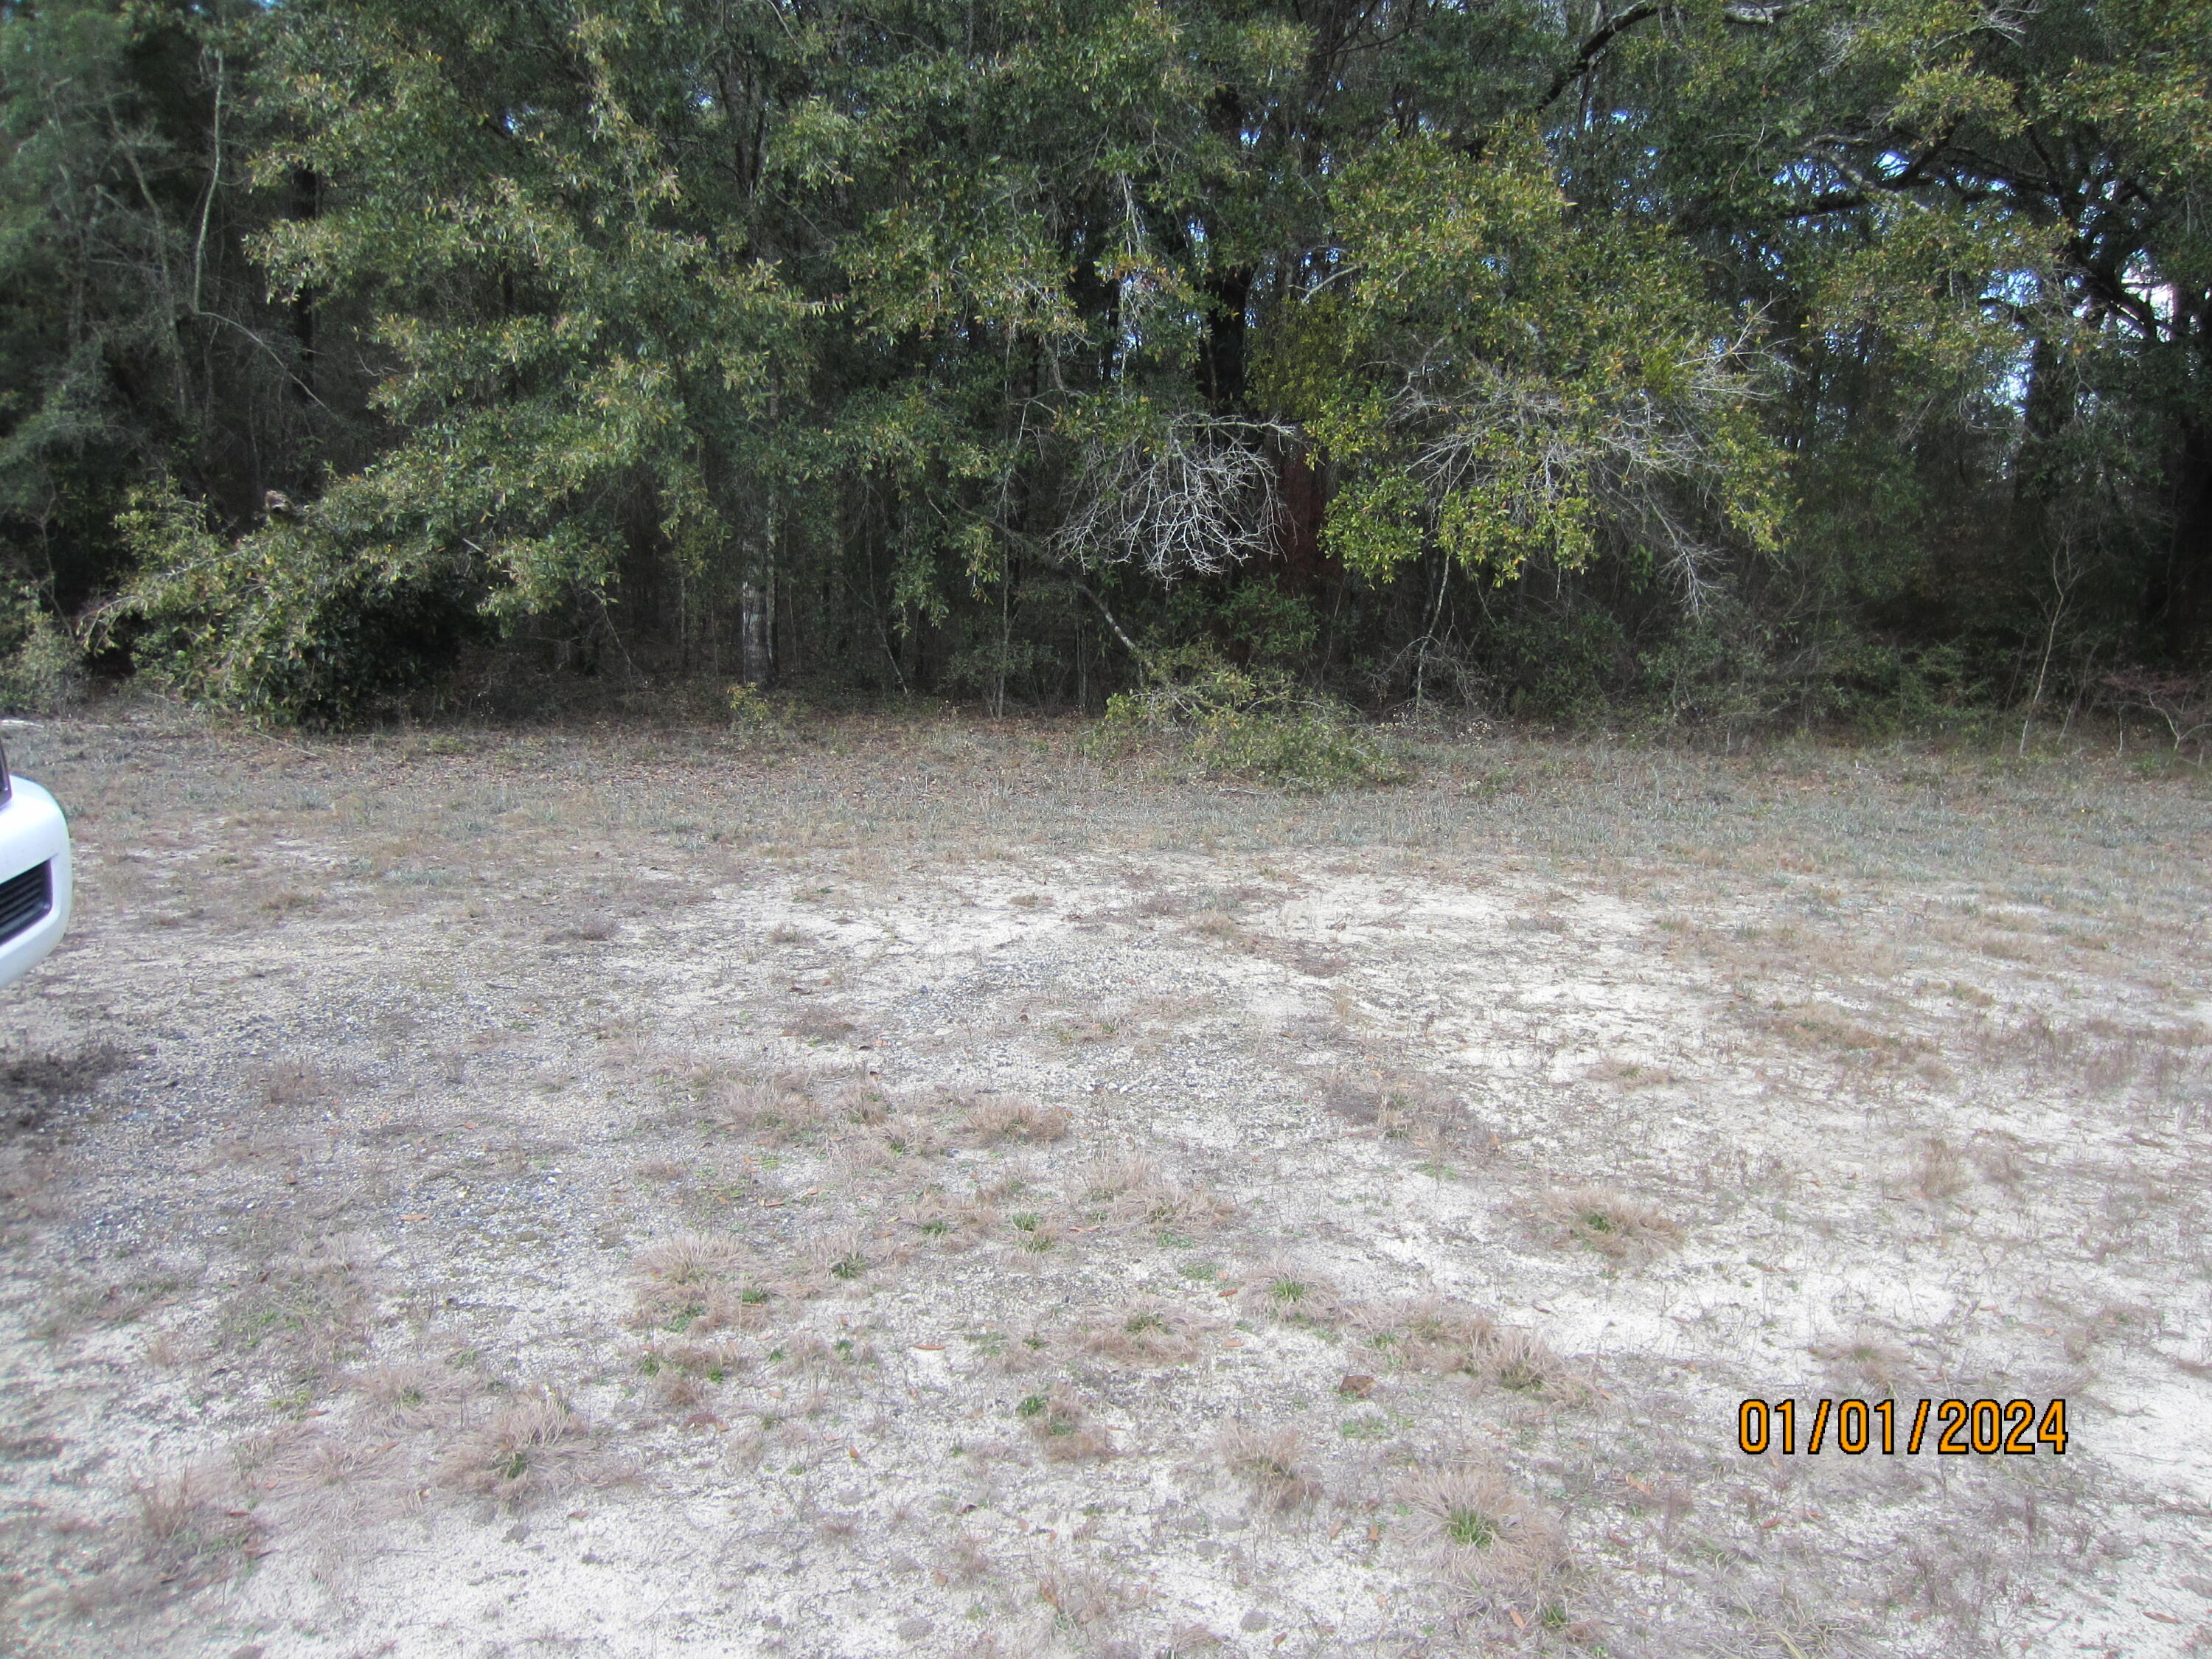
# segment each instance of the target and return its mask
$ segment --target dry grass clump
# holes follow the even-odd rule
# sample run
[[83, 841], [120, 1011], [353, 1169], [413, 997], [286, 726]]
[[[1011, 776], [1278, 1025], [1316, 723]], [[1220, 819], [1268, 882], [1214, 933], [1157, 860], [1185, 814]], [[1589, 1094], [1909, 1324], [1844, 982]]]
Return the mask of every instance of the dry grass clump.
[[1330, 1285], [1318, 1275], [1279, 1259], [1265, 1265], [1248, 1277], [1239, 1300], [1246, 1310], [1267, 1314], [1280, 1322], [1304, 1327], [1334, 1327], [1345, 1317], [1346, 1310]]
[[972, 1196], [955, 1206], [926, 1212], [917, 1224], [924, 1236], [948, 1253], [956, 1255], [997, 1236], [1004, 1219], [996, 1205]]
[[1048, 1028], [1051, 1035], [1060, 1042], [1072, 1048], [1088, 1044], [1109, 1042], [1118, 1036], [1121, 1027], [1120, 1020], [1091, 1013], [1079, 1013], [1069, 1018], [1054, 1021]]
[[280, 919], [295, 913], [318, 908], [325, 901], [328, 895], [307, 891], [295, 888], [280, 888], [268, 893], [260, 900], [258, 908], [267, 915]]
[[1031, 1395], [1017, 1404], [1017, 1415], [1025, 1421], [1048, 1458], [1056, 1461], [1076, 1461], [1111, 1455], [1115, 1449], [1109, 1433], [1088, 1421], [1088, 1407], [1063, 1384], [1042, 1395]]
[[1917, 1375], [1908, 1351], [1872, 1330], [1862, 1328], [1845, 1340], [1816, 1345], [1812, 1352], [1833, 1367], [1840, 1387], [1848, 1394], [1877, 1399], [1894, 1397], [1899, 1386]]
[[1863, 1023], [1856, 1012], [1832, 1004], [1815, 1003], [1777, 1010], [1758, 1017], [1767, 1030], [1793, 1048], [1832, 1055], [1852, 1064], [1879, 1067], [1905, 1066], [1931, 1053], [1932, 1044], [1915, 1034], [1880, 1030]]
[[888, 1121], [891, 1103], [881, 1086], [871, 1080], [842, 1084], [829, 1093], [829, 1105], [833, 1114], [848, 1122], [866, 1127], [879, 1127]]
[[1426, 1078], [1379, 1070], [1341, 1070], [1330, 1074], [1320, 1089], [1322, 1102], [1331, 1110], [1355, 1125], [1370, 1127], [1392, 1139], [1419, 1139], [1434, 1144], [1462, 1139], [1475, 1126], [1463, 1101]]
[[664, 1413], [686, 1415], [688, 1426], [720, 1425], [721, 1420], [703, 1409], [711, 1395], [708, 1384], [697, 1373], [686, 1370], [663, 1370], [654, 1378], [653, 1396], [656, 1403]]
[[585, 913], [568, 926], [548, 930], [544, 936], [544, 942], [550, 945], [603, 943], [612, 940], [620, 931], [620, 922], [613, 917], [601, 913]]
[[1588, 1081], [1611, 1084], [1626, 1090], [1669, 1085], [1678, 1081], [1674, 1073], [1663, 1066], [1608, 1056], [1598, 1061], [1583, 1073]]
[[632, 1328], [702, 1332], [722, 1328], [750, 1328], [760, 1322], [766, 1293], [737, 1278], [743, 1254], [734, 1241], [710, 1235], [689, 1234], [661, 1240], [642, 1251], [633, 1266], [639, 1278]]
[[961, 1207], [951, 1203], [941, 1188], [933, 1185], [915, 1194], [901, 1218], [925, 1239], [942, 1243], [951, 1242], [958, 1249], [957, 1236], [963, 1224]]
[[270, 1062], [259, 1068], [257, 1079], [260, 1103], [275, 1108], [294, 1108], [313, 1104], [331, 1097], [334, 1087], [319, 1066], [310, 1060], [288, 1056]]
[[1079, 1350], [1117, 1364], [1133, 1366], [1158, 1366], [1188, 1363], [1197, 1357], [1200, 1346], [1191, 1333], [1191, 1319], [1155, 1304], [1140, 1302], [1078, 1329], [1074, 1340]]
[[1367, 1345], [1384, 1355], [1386, 1363], [1421, 1372], [1443, 1375], [1467, 1370], [1469, 1353], [1493, 1339], [1498, 1328], [1487, 1315], [1461, 1304], [1429, 1297], [1396, 1308], [1368, 1309], [1359, 1319]]
[[410, 1429], [428, 1427], [450, 1420], [465, 1404], [475, 1390], [475, 1382], [467, 1374], [451, 1366], [404, 1362], [382, 1364], [346, 1380], [351, 1388], [369, 1401], [374, 1418], [391, 1426]]
[[1419, 1516], [1455, 1595], [1478, 1610], [1539, 1592], [1566, 1564], [1563, 1536], [1556, 1521], [1539, 1510], [1498, 1472], [1481, 1462], [1467, 1462], [1417, 1474], [1401, 1486], [1399, 1498]]
[[1046, 1144], [1064, 1139], [1072, 1128], [1072, 1117], [1064, 1109], [1015, 1095], [977, 1097], [969, 1106], [965, 1125], [969, 1133], [981, 1144], [1013, 1140], [1030, 1144]]
[[1620, 1262], [1640, 1261], [1680, 1244], [1683, 1234], [1680, 1226], [1656, 1208], [1607, 1187], [1586, 1186], [1556, 1193], [1549, 1200], [1548, 1208], [1564, 1226], [1567, 1237]]
[[1201, 1186], [1190, 1185], [1162, 1172], [1152, 1158], [1142, 1154], [1121, 1153], [1105, 1156], [1085, 1166], [1081, 1176], [1087, 1196], [1105, 1201], [1109, 1215], [1115, 1220], [1186, 1232], [1205, 1231], [1223, 1224], [1235, 1214], [1234, 1203]]
[[679, 1343], [655, 1346], [648, 1355], [658, 1375], [680, 1374], [698, 1377], [719, 1385], [752, 1366], [755, 1357], [732, 1342], [725, 1341], [714, 1343]]
[[733, 1240], [710, 1235], [690, 1234], [672, 1237], [651, 1245], [641, 1253], [635, 1266], [645, 1277], [677, 1289], [700, 1289], [726, 1276], [737, 1266], [740, 1254]]
[[830, 1008], [810, 1006], [799, 1011], [782, 1026], [784, 1035], [812, 1043], [838, 1042], [850, 1037], [859, 1028], [856, 1022]]
[[1933, 1204], [1952, 1200], [1969, 1185], [1971, 1179], [1965, 1158], [1941, 1135], [1932, 1134], [1924, 1138], [1915, 1155], [1906, 1179], [1911, 1193]]
[[935, 1126], [915, 1113], [905, 1112], [885, 1119], [879, 1133], [882, 1146], [895, 1157], [927, 1158], [944, 1151], [944, 1142]]
[[1265, 1429], [1237, 1422], [1222, 1431], [1217, 1446], [1229, 1473], [1246, 1486], [1260, 1506], [1277, 1510], [1291, 1510], [1318, 1497], [1322, 1489], [1304, 1468], [1305, 1444], [1302, 1432], [1293, 1426]]
[[521, 1398], [502, 1407], [484, 1424], [464, 1434], [440, 1470], [441, 1483], [459, 1491], [514, 1501], [565, 1486], [589, 1442], [590, 1426], [558, 1396], [547, 1391]]
[[234, 1352], [263, 1356], [284, 1355], [308, 1371], [359, 1358], [371, 1313], [371, 1299], [349, 1261], [324, 1260], [276, 1263], [261, 1279], [246, 1287], [222, 1310], [217, 1328], [222, 1342]]
[[825, 1182], [835, 1187], [848, 1188], [875, 1176], [890, 1166], [896, 1157], [877, 1134], [866, 1133], [836, 1137], [829, 1146]]
[[719, 1079], [707, 1085], [706, 1113], [709, 1121], [726, 1133], [744, 1136], [767, 1145], [781, 1145], [802, 1140], [819, 1132], [832, 1109], [811, 1092], [808, 1078], [799, 1073], [785, 1073], [760, 1079]]
[[1065, 1236], [1060, 1224], [1041, 1212], [1032, 1211], [1015, 1211], [1005, 1216], [1011, 1242], [1021, 1250], [1034, 1255], [1042, 1255], [1054, 1249]]
[[1559, 1405], [1582, 1404], [1596, 1391], [1582, 1370], [1554, 1350], [1536, 1334], [1523, 1328], [1500, 1325], [1479, 1310], [1431, 1298], [1417, 1302], [1393, 1314], [1364, 1316], [1368, 1345], [1385, 1356], [1386, 1364], [1436, 1375], [1465, 1375], [1481, 1385]]
[[1094, 1200], [1114, 1200], [1155, 1184], [1160, 1176], [1155, 1161], [1143, 1153], [1120, 1152], [1100, 1155], [1085, 1164], [1079, 1174], [1084, 1193]]
[[690, 1329], [702, 1334], [720, 1329], [757, 1330], [767, 1322], [772, 1292], [764, 1285], [748, 1279], [742, 1279], [730, 1285], [709, 1288], [702, 1313]]
[[851, 1284], [866, 1275], [872, 1266], [871, 1241], [863, 1228], [848, 1225], [832, 1228], [817, 1236], [809, 1245], [804, 1260], [814, 1289], [823, 1289]]
[[1038, 1598], [1054, 1609], [1058, 1620], [1079, 1627], [1099, 1624], [1143, 1607], [1148, 1596], [1144, 1587], [1125, 1584], [1094, 1570], [1057, 1562], [1046, 1565], [1038, 1582]]
[[353, 1537], [357, 1528], [403, 1513], [414, 1496], [406, 1461], [398, 1442], [348, 1438], [329, 1434], [310, 1434], [283, 1444], [271, 1455], [257, 1483], [281, 1504], [287, 1531], [332, 1542]]
[[[1178, 916], [1190, 910], [1196, 901], [1191, 890], [1157, 890], [1141, 894], [1122, 908], [1118, 914], [1139, 918], [1152, 919]], [[1133, 882], [1143, 878], [1133, 878]]]
[[133, 1524], [143, 1559], [163, 1585], [187, 1590], [228, 1579], [246, 1567], [261, 1551], [263, 1528], [260, 1522], [227, 1496], [223, 1484], [204, 1472], [187, 1469], [141, 1482], [132, 1488], [137, 1508]]
[[963, 1528], [942, 1550], [935, 1576], [939, 1584], [953, 1581], [970, 1584], [992, 1574], [994, 1565], [980, 1537]]
[[1519, 1327], [1503, 1327], [1493, 1331], [1486, 1340], [1470, 1350], [1466, 1368], [1468, 1374], [1480, 1381], [1517, 1394], [1567, 1405], [1589, 1400], [1595, 1389], [1581, 1371], [1532, 1332]]
[[[973, 1344], [987, 1370], [998, 1375], [1020, 1375], [1050, 1367], [1056, 1363], [1053, 1338], [1034, 1326], [1017, 1338], [1006, 1331], [985, 1328], [969, 1333], [967, 1340]], [[1036, 1414], [1030, 1407], [1044, 1396], [1034, 1395], [1022, 1403], [1025, 1409], [1018, 1412], [1026, 1421]]]

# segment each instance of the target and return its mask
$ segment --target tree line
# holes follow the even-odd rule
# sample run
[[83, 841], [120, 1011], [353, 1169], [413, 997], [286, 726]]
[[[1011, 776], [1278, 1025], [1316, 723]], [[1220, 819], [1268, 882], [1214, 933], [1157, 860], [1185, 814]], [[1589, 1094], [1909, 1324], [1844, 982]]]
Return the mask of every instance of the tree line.
[[492, 658], [550, 672], [956, 696], [1007, 707], [1091, 708], [1147, 674], [1265, 673], [1376, 708], [1427, 698], [1555, 720], [1629, 708], [1670, 721], [1917, 720], [1948, 708], [2051, 710], [2092, 697], [2171, 695], [2212, 659], [2212, 0], [0, 0], [0, 646], [155, 676], [192, 696], [282, 720], [368, 719]]

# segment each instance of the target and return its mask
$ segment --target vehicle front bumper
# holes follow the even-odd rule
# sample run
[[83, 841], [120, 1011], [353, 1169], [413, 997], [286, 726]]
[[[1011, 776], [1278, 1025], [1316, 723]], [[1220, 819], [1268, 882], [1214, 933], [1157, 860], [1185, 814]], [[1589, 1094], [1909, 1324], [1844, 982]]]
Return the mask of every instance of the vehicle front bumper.
[[19, 776], [14, 779], [11, 796], [0, 808], [0, 890], [44, 864], [48, 868], [50, 885], [45, 914], [20, 921], [17, 930], [0, 939], [0, 985], [11, 983], [50, 953], [67, 927], [73, 892], [70, 842], [64, 816], [51, 794], [43, 787]]

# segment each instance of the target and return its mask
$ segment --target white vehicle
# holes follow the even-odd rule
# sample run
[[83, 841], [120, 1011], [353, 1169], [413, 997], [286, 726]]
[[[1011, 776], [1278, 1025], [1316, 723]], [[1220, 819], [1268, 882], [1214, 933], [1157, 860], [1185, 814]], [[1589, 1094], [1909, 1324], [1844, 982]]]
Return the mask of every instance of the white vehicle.
[[63, 935], [70, 914], [72, 890], [70, 844], [65, 818], [52, 795], [38, 783], [10, 775], [4, 749], [0, 746], [0, 986], [14, 982], [48, 954]]

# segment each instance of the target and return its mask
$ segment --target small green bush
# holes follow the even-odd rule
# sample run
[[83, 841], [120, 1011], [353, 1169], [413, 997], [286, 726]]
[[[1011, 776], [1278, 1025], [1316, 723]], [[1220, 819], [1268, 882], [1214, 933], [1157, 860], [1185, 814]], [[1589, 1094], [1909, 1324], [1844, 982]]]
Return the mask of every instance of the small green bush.
[[1201, 775], [1252, 778], [1293, 789], [1326, 790], [1404, 783], [1412, 775], [1411, 763], [1401, 748], [1383, 743], [1345, 704], [1302, 688], [1287, 672], [1231, 665], [1202, 641], [1156, 654], [1146, 665], [1144, 684], [1135, 690], [1113, 695], [1089, 744], [1095, 752], [1127, 754], [1161, 738], [1180, 744], [1190, 764]]
[[779, 743], [793, 736], [791, 728], [777, 703], [755, 685], [738, 682], [728, 686], [726, 693], [732, 733], [745, 742]]
[[50, 712], [73, 701], [82, 687], [83, 659], [76, 643], [40, 603], [36, 588], [27, 582], [0, 590], [0, 709], [10, 713]]

